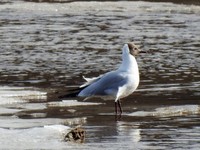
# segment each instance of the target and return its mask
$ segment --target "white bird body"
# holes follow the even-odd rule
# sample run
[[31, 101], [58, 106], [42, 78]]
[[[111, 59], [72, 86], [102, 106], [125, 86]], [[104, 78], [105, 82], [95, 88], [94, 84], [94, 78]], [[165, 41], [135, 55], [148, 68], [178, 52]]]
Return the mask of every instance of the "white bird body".
[[117, 104], [120, 110], [120, 115], [122, 112], [120, 100], [120, 99], [125, 97], [131, 94], [135, 91], [139, 84], [139, 71], [138, 67], [137, 62], [134, 56], [136, 56], [139, 52], [140, 51], [137, 47], [137, 46], [132, 43], [124, 44], [124, 45], [122, 49], [122, 62], [118, 69], [114, 71], [109, 72], [99, 76], [98, 77], [88, 78], [83, 77], [87, 82], [79, 87], [79, 89], [72, 90], [76, 92], [62, 96], [61, 97], [61, 98], [74, 96], [87, 97], [102, 96], [111, 97], [116, 100], [115, 101], [115, 110], [117, 115]]
[[115, 102], [122, 98], [123, 98], [131, 94], [135, 91], [139, 84], [139, 73], [138, 66], [136, 60], [134, 56], [130, 54], [129, 49], [127, 44], [125, 44], [122, 50], [123, 50], [122, 59], [122, 63], [120, 67], [117, 70], [106, 73], [105, 74], [98, 77], [93, 78], [89, 79], [90, 78], [84, 78], [88, 82], [81, 86], [80, 87], [88, 86], [82, 90], [82, 91], [77, 95], [82, 97], [99, 96], [110, 96], [115, 97]]

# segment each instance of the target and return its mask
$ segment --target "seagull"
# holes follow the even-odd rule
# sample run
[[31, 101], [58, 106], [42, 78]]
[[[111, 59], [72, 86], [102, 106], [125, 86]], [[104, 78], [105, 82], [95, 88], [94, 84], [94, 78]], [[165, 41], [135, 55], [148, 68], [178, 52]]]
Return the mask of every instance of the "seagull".
[[118, 112], [118, 108], [119, 110], [119, 115], [121, 115], [122, 114], [121, 99], [126, 97], [133, 93], [137, 88], [139, 84], [140, 79], [138, 65], [135, 56], [142, 52], [133, 42], [131, 42], [124, 45], [122, 49], [122, 62], [117, 70], [111, 71], [97, 77], [89, 78], [85, 78], [83, 75], [83, 78], [87, 81], [77, 89], [71, 90], [72, 93], [67, 94], [58, 98], [61, 98], [72, 97], [76, 96], [81, 97], [85, 97], [106, 96], [111, 97], [114, 99], [115, 103], [115, 113], [117, 116]]

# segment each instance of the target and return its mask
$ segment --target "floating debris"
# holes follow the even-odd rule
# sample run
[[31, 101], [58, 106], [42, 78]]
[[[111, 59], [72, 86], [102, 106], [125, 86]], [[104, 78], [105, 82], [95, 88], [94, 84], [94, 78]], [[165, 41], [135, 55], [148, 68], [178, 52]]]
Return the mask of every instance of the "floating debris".
[[65, 135], [64, 140], [68, 142], [69, 141], [70, 141], [78, 143], [83, 143], [85, 140], [85, 130], [84, 129], [80, 127], [77, 127], [73, 129]]

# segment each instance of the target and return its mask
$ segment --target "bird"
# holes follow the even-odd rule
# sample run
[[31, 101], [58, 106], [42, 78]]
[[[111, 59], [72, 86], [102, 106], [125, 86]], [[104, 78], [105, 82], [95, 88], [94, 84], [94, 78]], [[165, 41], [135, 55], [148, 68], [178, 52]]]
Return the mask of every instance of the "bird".
[[[118, 68], [116, 70], [108, 72], [97, 77], [89, 78], [83, 77], [86, 81], [87, 82], [82, 85], [78, 87], [80, 88], [71, 90], [71, 93], [61, 96], [58, 98], [74, 97], [78, 96], [79, 97], [86, 97], [105, 96], [113, 98], [115, 103], [115, 114], [117, 115], [121, 115], [122, 114], [121, 99], [126, 97], [132, 94], [137, 88], [139, 84], [140, 79], [138, 65], [135, 57], [140, 53], [143, 52], [132, 42], [128, 42], [130, 43], [125, 43], [122, 48], [122, 61]], [[118, 111], [119, 108], [119, 113]]]

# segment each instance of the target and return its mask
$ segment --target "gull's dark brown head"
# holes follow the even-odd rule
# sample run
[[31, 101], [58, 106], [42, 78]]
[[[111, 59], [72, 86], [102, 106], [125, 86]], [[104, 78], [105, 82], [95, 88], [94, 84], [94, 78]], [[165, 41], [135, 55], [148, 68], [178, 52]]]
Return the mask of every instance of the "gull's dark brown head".
[[139, 54], [139, 52], [140, 52], [142, 51], [138, 48], [139, 47], [135, 45], [135, 44], [131, 42], [129, 43], [128, 44], [129, 51], [131, 55], [135, 56]]

